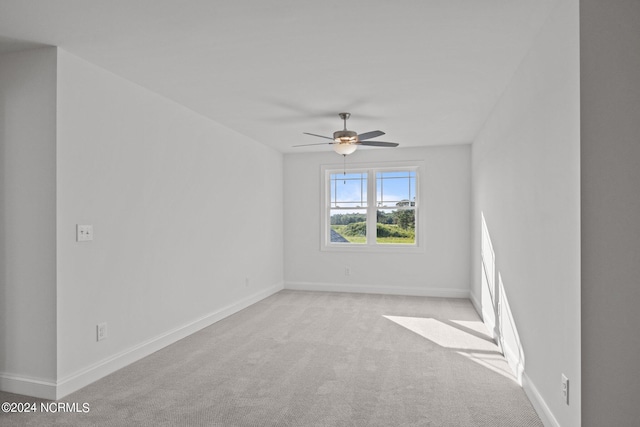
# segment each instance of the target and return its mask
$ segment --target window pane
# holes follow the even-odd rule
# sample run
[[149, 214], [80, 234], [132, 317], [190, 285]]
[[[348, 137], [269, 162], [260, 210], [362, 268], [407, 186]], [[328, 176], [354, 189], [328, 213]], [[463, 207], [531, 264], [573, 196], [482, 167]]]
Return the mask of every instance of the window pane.
[[408, 206], [415, 206], [416, 198], [416, 175], [415, 171], [394, 171], [392, 172], [378, 172], [376, 175], [377, 199], [377, 207], [383, 207]]
[[330, 176], [330, 208], [358, 208], [367, 206], [367, 173], [338, 173]]
[[366, 209], [352, 209], [348, 210], [340, 209], [332, 209], [330, 217], [330, 239], [331, 243], [339, 243], [366, 244]]
[[411, 208], [406, 209], [377, 209], [377, 233], [376, 242], [380, 244], [415, 244], [415, 210]]

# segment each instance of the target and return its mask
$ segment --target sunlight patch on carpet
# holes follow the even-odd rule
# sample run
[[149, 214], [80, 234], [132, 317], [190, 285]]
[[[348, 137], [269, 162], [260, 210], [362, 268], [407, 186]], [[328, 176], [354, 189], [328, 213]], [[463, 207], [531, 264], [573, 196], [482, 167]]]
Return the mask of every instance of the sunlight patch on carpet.
[[396, 316], [383, 315], [383, 317], [415, 333], [444, 348], [450, 349], [487, 369], [512, 380], [517, 381], [499, 348], [487, 333], [484, 324], [479, 321], [463, 321], [443, 319]]

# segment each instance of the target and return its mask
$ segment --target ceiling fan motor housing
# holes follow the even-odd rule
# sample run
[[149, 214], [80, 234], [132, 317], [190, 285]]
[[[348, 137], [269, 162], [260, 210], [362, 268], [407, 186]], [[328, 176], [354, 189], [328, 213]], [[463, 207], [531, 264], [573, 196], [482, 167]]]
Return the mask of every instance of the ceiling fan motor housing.
[[358, 141], [358, 137], [356, 132], [355, 131], [345, 130], [341, 130], [333, 133], [333, 138], [335, 142], [342, 143], [357, 143]]

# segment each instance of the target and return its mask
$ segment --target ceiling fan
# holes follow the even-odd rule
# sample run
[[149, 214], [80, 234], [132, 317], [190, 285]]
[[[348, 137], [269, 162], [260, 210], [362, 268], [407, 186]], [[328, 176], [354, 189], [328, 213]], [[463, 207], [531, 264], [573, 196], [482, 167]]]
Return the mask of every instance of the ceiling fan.
[[346, 122], [351, 113], [343, 112], [338, 115], [344, 122], [344, 129], [333, 132], [333, 138], [316, 134], [304, 132], [304, 134], [314, 136], [331, 140], [333, 142], [296, 145], [293, 147], [298, 147], [316, 145], [323, 145], [327, 144], [333, 146], [334, 151], [344, 156], [354, 153], [358, 146], [396, 147], [399, 143], [376, 141], [369, 141], [369, 140], [385, 134], [385, 133], [379, 130], [359, 134], [346, 128]]

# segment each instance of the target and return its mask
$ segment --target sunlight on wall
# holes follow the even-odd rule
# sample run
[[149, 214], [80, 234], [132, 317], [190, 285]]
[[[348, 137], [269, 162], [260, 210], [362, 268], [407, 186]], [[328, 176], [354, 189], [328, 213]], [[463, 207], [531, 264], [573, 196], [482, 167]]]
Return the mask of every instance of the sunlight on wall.
[[392, 316], [382, 316], [387, 319], [421, 336], [442, 347], [449, 349], [494, 372], [512, 380], [516, 381], [507, 362], [501, 353], [498, 347], [487, 332], [485, 327], [481, 321], [463, 321], [444, 319]]
[[522, 377], [524, 370], [524, 354], [518, 333], [509, 304], [504, 287], [502, 276], [498, 272], [498, 285], [499, 289], [498, 308], [498, 326], [499, 330], [498, 337], [500, 345], [507, 360], [519, 383], [522, 384]]
[[481, 213], [481, 223], [482, 236], [481, 247], [482, 277], [481, 304], [483, 319], [487, 328], [491, 331], [507, 361], [510, 369], [515, 376], [518, 384], [522, 384], [522, 377], [525, 366], [525, 356], [512, 312], [508, 300], [502, 276], [498, 268], [496, 256], [487, 224], [483, 213]]
[[495, 254], [487, 226], [485, 220], [483, 212], [481, 215], [482, 220], [481, 255], [482, 270], [481, 273], [481, 281], [482, 285], [481, 292], [481, 301], [483, 320], [488, 329], [492, 332], [492, 336], [496, 337], [498, 333], [496, 329], [496, 318], [494, 309], [487, 310], [487, 308], [491, 308], [496, 306], [495, 277]]

